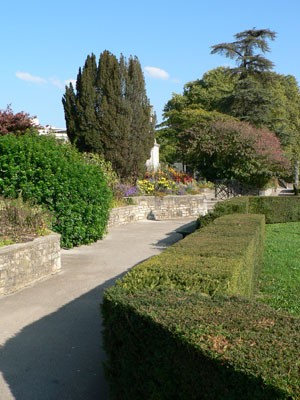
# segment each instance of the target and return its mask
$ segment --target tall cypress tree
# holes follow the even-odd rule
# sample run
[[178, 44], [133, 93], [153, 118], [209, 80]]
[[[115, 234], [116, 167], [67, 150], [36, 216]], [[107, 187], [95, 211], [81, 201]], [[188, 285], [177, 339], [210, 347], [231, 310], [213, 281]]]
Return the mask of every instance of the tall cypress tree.
[[130, 127], [131, 109], [126, 105], [124, 95], [124, 87], [126, 87], [127, 75], [126, 63], [122, 56], [119, 62], [116, 57], [108, 51], [105, 51], [101, 54], [99, 62], [97, 86], [101, 95], [100, 109], [98, 115], [98, 119], [101, 132], [101, 138], [103, 142], [104, 156], [107, 160], [111, 161], [114, 168], [121, 176], [128, 176], [126, 165], [129, 143], [128, 139]]
[[71, 141], [82, 151], [89, 151], [101, 154], [106, 160], [111, 161], [114, 168], [122, 178], [132, 177], [136, 178], [144, 168], [145, 162], [149, 158], [154, 139], [154, 127], [151, 121], [151, 107], [147, 98], [144, 79], [140, 63], [136, 57], [130, 57], [129, 62], [121, 55], [119, 60], [107, 50], [100, 55], [98, 66], [94, 55], [88, 56], [83, 69], [79, 69], [76, 84], [76, 93], [71, 83], [66, 89], [63, 101], [68, 135]]
[[71, 142], [75, 144], [81, 151], [87, 151], [102, 152], [102, 144], [99, 138], [99, 129], [96, 110], [96, 106], [98, 98], [96, 87], [97, 69], [96, 58], [94, 54], [91, 54], [86, 60], [83, 69], [80, 68], [77, 76], [76, 87], [76, 95], [72, 83], [66, 88], [66, 92], [63, 98], [63, 102], [68, 135]]
[[144, 166], [144, 160], [148, 159], [150, 154], [149, 152], [154, 142], [154, 126], [151, 113], [151, 107], [146, 94], [145, 83], [140, 63], [136, 57], [130, 57], [128, 65], [128, 79], [126, 97], [131, 106], [132, 111], [131, 132], [131, 145], [132, 149], [131, 153], [130, 162], [133, 175], [137, 176], [139, 172]]

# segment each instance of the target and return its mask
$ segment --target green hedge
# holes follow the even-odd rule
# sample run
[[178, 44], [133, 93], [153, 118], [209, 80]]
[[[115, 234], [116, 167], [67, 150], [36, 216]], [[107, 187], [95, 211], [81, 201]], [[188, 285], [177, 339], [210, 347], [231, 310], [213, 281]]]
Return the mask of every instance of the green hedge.
[[258, 213], [266, 215], [266, 223], [276, 223], [295, 222], [300, 221], [300, 198], [296, 196], [279, 197], [260, 197], [249, 197], [249, 205], [248, 212], [253, 213]]
[[161, 254], [146, 261], [133, 268], [122, 280], [117, 281], [117, 284], [129, 291], [133, 292], [140, 289], [151, 288], [178, 288], [187, 292], [196, 291], [212, 295], [219, 293], [228, 294], [239, 294], [244, 296], [251, 297], [255, 289], [255, 282], [262, 259], [264, 231], [264, 217], [260, 215], [255, 215], [235, 214], [237, 215], [219, 218], [206, 227], [195, 232], [166, 250]]
[[266, 223], [276, 223], [295, 222], [300, 221], [300, 198], [296, 196], [278, 196], [274, 197], [252, 196], [245, 196], [243, 197], [239, 197], [217, 203], [213, 211], [204, 216], [200, 216], [198, 219], [200, 226], [205, 226], [215, 219], [221, 216], [236, 213], [245, 213], [264, 214], [266, 218]]
[[105, 291], [102, 307], [104, 326], [104, 347], [107, 354], [106, 373], [110, 387], [111, 399], [207, 399], [234, 400], [247, 399], [298, 399], [300, 395], [299, 369], [300, 365], [300, 353], [298, 345], [300, 338], [300, 320], [286, 315], [281, 315], [266, 305], [230, 295], [237, 294], [251, 297], [255, 284], [255, 274], [261, 262], [264, 218], [260, 215], [236, 214], [216, 219], [212, 224], [198, 231], [172, 246], [159, 255], [135, 267], [112, 287]]
[[28, 134], [17, 137], [13, 135], [0, 136], [0, 194], [6, 197], [16, 198], [21, 195], [23, 199], [43, 206], [52, 212], [55, 218], [52, 229], [61, 234], [61, 245], [68, 248], [77, 245], [90, 243], [99, 239], [104, 235], [109, 214], [109, 208], [111, 197], [106, 181], [100, 169], [95, 165], [88, 165], [81, 155], [70, 145], [59, 143], [55, 138], [47, 136], [39, 136], [35, 134]]
[[300, 383], [299, 379], [300, 357], [299, 345], [300, 335], [300, 319], [277, 314], [274, 310], [264, 305], [237, 298], [207, 297], [195, 292], [187, 294], [177, 290], [144, 290], [128, 294], [121, 286], [116, 286], [106, 291], [102, 308], [105, 325], [104, 338], [104, 346], [108, 356], [106, 364], [106, 373], [110, 386], [110, 399], [115, 400], [165, 399], [192, 400], [253, 400], [300, 399]]

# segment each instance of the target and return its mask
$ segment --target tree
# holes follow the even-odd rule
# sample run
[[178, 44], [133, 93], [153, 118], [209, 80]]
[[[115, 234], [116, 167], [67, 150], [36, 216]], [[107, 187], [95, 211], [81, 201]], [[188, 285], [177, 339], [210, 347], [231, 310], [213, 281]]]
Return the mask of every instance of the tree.
[[237, 75], [238, 79], [235, 83], [234, 95], [230, 106], [231, 114], [242, 120], [247, 121], [259, 127], [265, 125], [266, 120], [271, 104], [268, 91], [265, 87], [269, 76], [267, 73], [274, 68], [274, 63], [256, 51], [261, 51], [263, 54], [270, 51], [267, 39], [274, 40], [277, 34], [269, 29], [251, 29], [235, 34], [235, 41], [230, 43], [222, 43], [212, 46], [211, 54], [223, 54], [227, 57], [236, 60], [237, 67], [230, 69], [232, 74]]
[[[254, 29], [235, 34], [236, 41], [232, 43], [222, 43], [212, 47], [212, 53], [220, 53], [235, 60], [237, 64], [234, 68], [220, 67], [205, 73], [201, 79], [187, 83], [184, 87], [183, 95], [174, 94], [172, 98], [166, 105], [164, 111], [164, 121], [161, 125], [157, 135], [161, 148], [161, 156], [170, 162], [183, 161], [195, 168], [201, 167], [202, 172], [209, 180], [210, 175], [215, 177], [224, 175], [222, 169], [227, 167], [222, 151], [218, 155], [219, 163], [206, 155], [200, 163], [194, 162], [197, 158], [197, 150], [201, 154], [201, 149], [196, 147], [201, 143], [205, 147], [198, 136], [205, 137], [204, 132], [211, 129], [213, 123], [231, 123], [240, 121], [250, 123], [253, 127], [273, 131], [279, 140], [273, 145], [277, 148], [279, 143], [288, 155], [290, 160], [297, 161], [300, 150], [300, 91], [295, 77], [281, 75], [271, 71], [273, 63], [258, 52], [265, 53], [269, 51], [268, 40], [274, 40], [277, 34], [267, 29], [258, 30]], [[281, 163], [276, 163], [267, 171], [282, 172]], [[229, 165], [233, 156], [225, 150], [224, 157], [228, 157]], [[260, 149], [252, 145], [252, 150], [259, 153]], [[253, 170], [253, 165], [249, 163], [249, 171]], [[238, 175], [235, 173], [228, 173], [228, 176]], [[260, 158], [259, 165], [264, 169]], [[258, 160], [252, 155], [251, 160]], [[245, 132], [242, 124], [240, 128]], [[252, 138], [255, 136], [249, 131]]]
[[100, 55], [97, 66], [95, 55], [88, 56], [83, 69], [79, 69], [76, 84], [76, 92], [71, 84], [66, 89], [63, 101], [68, 135], [71, 141], [79, 150], [97, 153], [103, 156], [106, 160], [111, 162], [114, 168], [122, 178], [136, 178], [144, 168], [145, 162], [149, 157], [154, 141], [154, 126], [151, 120], [151, 107], [146, 94], [145, 83], [141, 67], [137, 57], [130, 57], [128, 61], [121, 55], [119, 60], [107, 50]]
[[235, 34], [236, 41], [229, 43], [222, 43], [212, 46], [211, 54], [223, 54], [227, 57], [235, 60], [237, 64], [237, 68], [232, 71], [238, 73], [241, 79], [245, 78], [251, 74], [258, 74], [262, 72], [269, 71], [273, 68], [274, 64], [261, 54], [255, 54], [255, 50], [261, 50], [262, 54], [270, 51], [267, 39], [274, 40], [276, 37], [276, 33], [268, 29], [257, 29], [253, 28], [253, 29], [248, 30]]
[[[131, 146], [134, 146], [134, 151], [130, 151], [128, 157], [131, 162], [130, 168], [134, 175], [134, 176], [138, 176], [139, 171], [144, 170], [145, 162], [149, 157], [149, 149], [153, 148], [154, 140], [154, 128], [156, 124], [156, 117], [154, 113], [152, 113], [152, 108], [147, 97], [144, 78], [140, 63], [137, 57], [130, 57], [128, 64], [128, 78], [125, 98], [130, 106], [132, 116], [130, 128], [131, 128]], [[148, 133], [150, 128], [150, 134]]]
[[180, 134], [180, 139], [190, 143], [187, 154], [190, 166], [192, 165], [209, 180], [224, 179], [236, 179], [243, 183], [255, 186], [260, 187], [267, 183], [271, 176], [280, 172], [286, 173], [289, 168], [289, 163], [283, 153], [278, 139], [275, 134], [267, 129], [259, 129], [254, 127], [247, 123], [228, 119], [226, 120], [217, 120], [207, 123], [198, 124]]
[[0, 136], [12, 133], [18, 135], [24, 134], [28, 130], [33, 128], [33, 120], [32, 122], [33, 117], [30, 117], [29, 114], [22, 111], [15, 114], [9, 104], [5, 110], [0, 110]]

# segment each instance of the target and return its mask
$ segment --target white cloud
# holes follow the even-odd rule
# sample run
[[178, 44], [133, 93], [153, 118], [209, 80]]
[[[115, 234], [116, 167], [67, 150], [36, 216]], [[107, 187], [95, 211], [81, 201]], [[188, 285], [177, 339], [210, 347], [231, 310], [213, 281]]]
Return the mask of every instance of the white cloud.
[[64, 86], [63, 82], [62, 82], [58, 79], [54, 77], [50, 78], [49, 77], [49, 82], [53, 85], [61, 89], [65, 87]]
[[169, 73], [164, 70], [160, 68], [148, 66], [147, 65], [144, 69], [146, 73], [147, 76], [157, 79], [168, 80], [169, 78]]
[[34, 76], [29, 73], [25, 72], [17, 72], [16, 75], [19, 79], [29, 82], [34, 83], [40, 84], [48, 82], [45, 79], [37, 76]]

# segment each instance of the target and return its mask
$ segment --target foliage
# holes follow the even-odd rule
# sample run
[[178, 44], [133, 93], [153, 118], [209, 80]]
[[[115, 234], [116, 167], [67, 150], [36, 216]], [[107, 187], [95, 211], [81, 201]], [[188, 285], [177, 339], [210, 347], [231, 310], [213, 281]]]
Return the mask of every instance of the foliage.
[[244, 196], [242, 197], [235, 197], [231, 199], [225, 201], [219, 202], [215, 205], [214, 209], [203, 216], [199, 216], [198, 219], [199, 226], [203, 227], [209, 225], [213, 221], [218, 218], [222, 216], [237, 213], [248, 213], [249, 205], [249, 197]]
[[23, 201], [21, 197], [17, 199], [0, 198], [0, 241], [2, 245], [31, 240], [36, 237], [49, 233], [51, 228], [53, 219], [51, 214], [40, 206], [27, 203]]
[[235, 179], [246, 184], [251, 184], [255, 187], [262, 187], [269, 181], [270, 177], [277, 173], [287, 173], [289, 170], [289, 162], [284, 156], [278, 138], [269, 130], [255, 128], [249, 124], [232, 120], [228, 121], [219, 121], [208, 124], [204, 124], [196, 125], [192, 128], [184, 131], [179, 135], [179, 139], [189, 144], [186, 156], [190, 164], [209, 180], [222, 179]]
[[[253, 255], [257, 254], [257, 266], [262, 254], [262, 216], [239, 215], [222, 218], [203, 230], [194, 233], [157, 256], [135, 267], [113, 287], [105, 291], [102, 309], [104, 324], [104, 346], [107, 353], [106, 372], [113, 399], [168, 398], [187, 399], [272, 399], [296, 399], [300, 396], [299, 373], [299, 351], [295, 343], [299, 342], [300, 320], [281, 314], [264, 305], [236, 297], [207, 296], [215, 293], [212, 284], [219, 273], [219, 293], [229, 292], [234, 287], [239, 289], [243, 287], [235, 275], [234, 282], [238, 285], [220, 284], [227, 274], [238, 266], [238, 260], [254, 260]], [[254, 276], [250, 274], [243, 282], [248, 283]], [[220, 260], [219, 268], [214, 268], [218, 256]], [[249, 244], [251, 232], [256, 239]], [[240, 266], [240, 271], [249, 270]]]
[[269, 52], [270, 50], [267, 40], [274, 40], [276, 36], [275, 32], [268, 29], [251, 29], [235, 34], [235, 41], [230, 43], [222, 43], [212, 46], [211, 54], [222, 54], [231, 59], [235, 59], [237, 63], [237, 67], [235, 71], [243, 77], [251, 74], [263, 72], [271, 70], [274, 65], [272, 62], [260, 54], [255, 54], [255, 51], [259, 50], [263, 53]]
[[107, 161], [111, 162], [114, 169], [121, 178], [137, 178], [144, 170], [144, 166], [154, 142], [154, 131], [155, 117], [151, 115], [151, 108], [146, 92], [144, 79], [139, 60], [135, 57], [130, 57], [128, 61], [122, 56], [118, 59], [107, 50], [100, 54], [98, 65], [94, 53], [87, 57], [84, 67], [78, 71], [75, 91], [71, 83], [67, 88], [63, 100], [68, 135], [71, 142], [81, 151], [98, 153]]
[[106, 180], [107, 185], [112, 189], [117, 185], [119, 184], [119, 178], [117, 174], [114, 170], [110, 161], [106, 161], [100, 154], [94, 153], [83, 153], [83, 156], [85, 160], [88, 164], [97, 165], [102, 173], [103, 173], [104, 177]]
[[160, 149], [161, 161], [170, 164], [180, 161], [185, 165], [187, 165], [189, 160], [188, 160], [186, 155], [191, 143], [187, 143], [181, 139], [180, 134], [186, 130], [189, 129], [198, 124], [208, 124], [218, 120], [227, 120], [229, 117], [216, 111], [207, 111], [196, 105], [192, 105], [182, 109], [170, 109], [164, 113], [165, 120], [157, 132], [157, 139], [160, 144]]
[[266, 223], [269, 224], [278, 223], [295, 222], [300, 221], [300, 201], [299, 197], [289, 196], [284, 197], [276, 196], [272, 197], [257, 196], [253, 197], [249, 197], [249, 205], [248, 210], [252, 213], [258, 213], [266, 215]]
[[150, 289], [177, 288], [185, 292], [191, 292], [196, 291], [213, 296], [217, 294], [238, 294], [251, 297], [255, 289], [255, 283], [262, 259], [262, 247], [264, 231], [264, 217], [249, 215], [238, 214], [219, 218], [212, 224], [195, 232], [166, 250], [162, 254], [145, 261], [134, 268], [120, 280], [116, 282], [131, 293], [139, 290]]
[[212, 46], [211, 54], [223, 54], [227, 57], [235, 60], [237, 64], [237, 68], [231, 68], [231, 74], [239, 76], [235, 82], [234, 93], [231, 104], [231, 115], [235, 116], [244, 121], [248, 121], [258, 127], [266, 125], [268, 111], [271, 105], [269, 94], [264, 85], [268, 76], [266, 72], [270, 71], [275, 65], [261, 54], [256, 52], [260, 50], [263, 54], [270, 51], [267, 39], [274, 40], [277, 34], [269, 29], [252, 29], [235, 34], [235, 42], [227, 43], [222, 43]]
[[104, 322], [104, 347], [107, 353], [106, 374], [110, 387], [111, 399], [137, 400], [143, 398], [147, 399], [236, 400], [279, 400], [298, 399], [300, 395], [299, 372], [299, 340], [300, 320], [291, 317], [280, 315], [267, 306], [237, 298], [211, 298], [196, 292], [188, 295], [176, 289], [138, 291], [128, 296], [121, 287], [114, 287], [105, 292], [102, 310]]
[[297, 81], [292, 75], [281, 75], [271, 71], [273, 63], [258, 52], [264, 53], [269, 51], [268, 40], [275, 40], [276, 33], [267, 29], [251, 29], [235, 35], [235, 41], [231, 43], [222, 43], [212, 47], [212, 53], [219, 53], [236, 60], [237, 64], [236, 68], [220, 67], [205, 73], [202, 78], [186, 84], [182, 95], [174, 94], [172, 98], [166, 105], [164, 111], [164, 121], [157, 134], [157, 138], [161, 146], [161, 158], [170, 163], [180, 161], [189, 166], [190, 160], [186, 154], [193, 143], [188, 143], [180, 137], [184, 131], [189, 130], [200, 124], [209, 125], [217, 119], [226, 121], [229, 116], [251, 124], [260, 128], [266, 128], [275, 133], [288, 156], [293, 162], [298, 159], [300, 151], [300, 93]]
[[259, 279], [259, 292], [256, 297], [258, 300], [268, 304], [279, 311], [285, 311], [292, 315], [300, 317], [300, 303], [299, 298], [300, 276], [300, 243], [299, 234], [300, 222], [293, 222], [291, 223], [286, 223], [267, 225], [266, 230], [266, 241], [263, 266]]
[[198, 221], [201, 226], [205, 226], [217, 218], [221, 216], [236, 213], [241, 213], [264, 214], [266, 219], [267, 224], [294, 222], [300, 221], [300, 200], [298, 196], [273, 196], [245, 196], [241, 197], [236, 197], [216, 204], [214, 210], [210, 211], [207, 215], [198, 217]]
[[16, 198], [21, 194], [24, 200], [33, 202], [42, 205], [53, 213], [55, 220], [53, 224], [53, 230], [61, 234], [61, 245], [68, 248], [76, 245], [89, 243], [99, 239], [103, 236], [108, 218], [108, 211], [111, 198], [104, 176], [97, 165], [87, 164], [81, 155], [69, 144], [61, 144], [52, 137], [31, 135], [16, 137], [10, 134], [0, 138], [0, 192], [2, 196]]
[[9, 104], [5, 110], [0, 110], [0, 136], [13, 133], [13, 134], [18, 135], [24, 134], [28, 130], [33, 129], [32, 117], [29, 116], [29, 114], [22, 111], [15, 114]]

